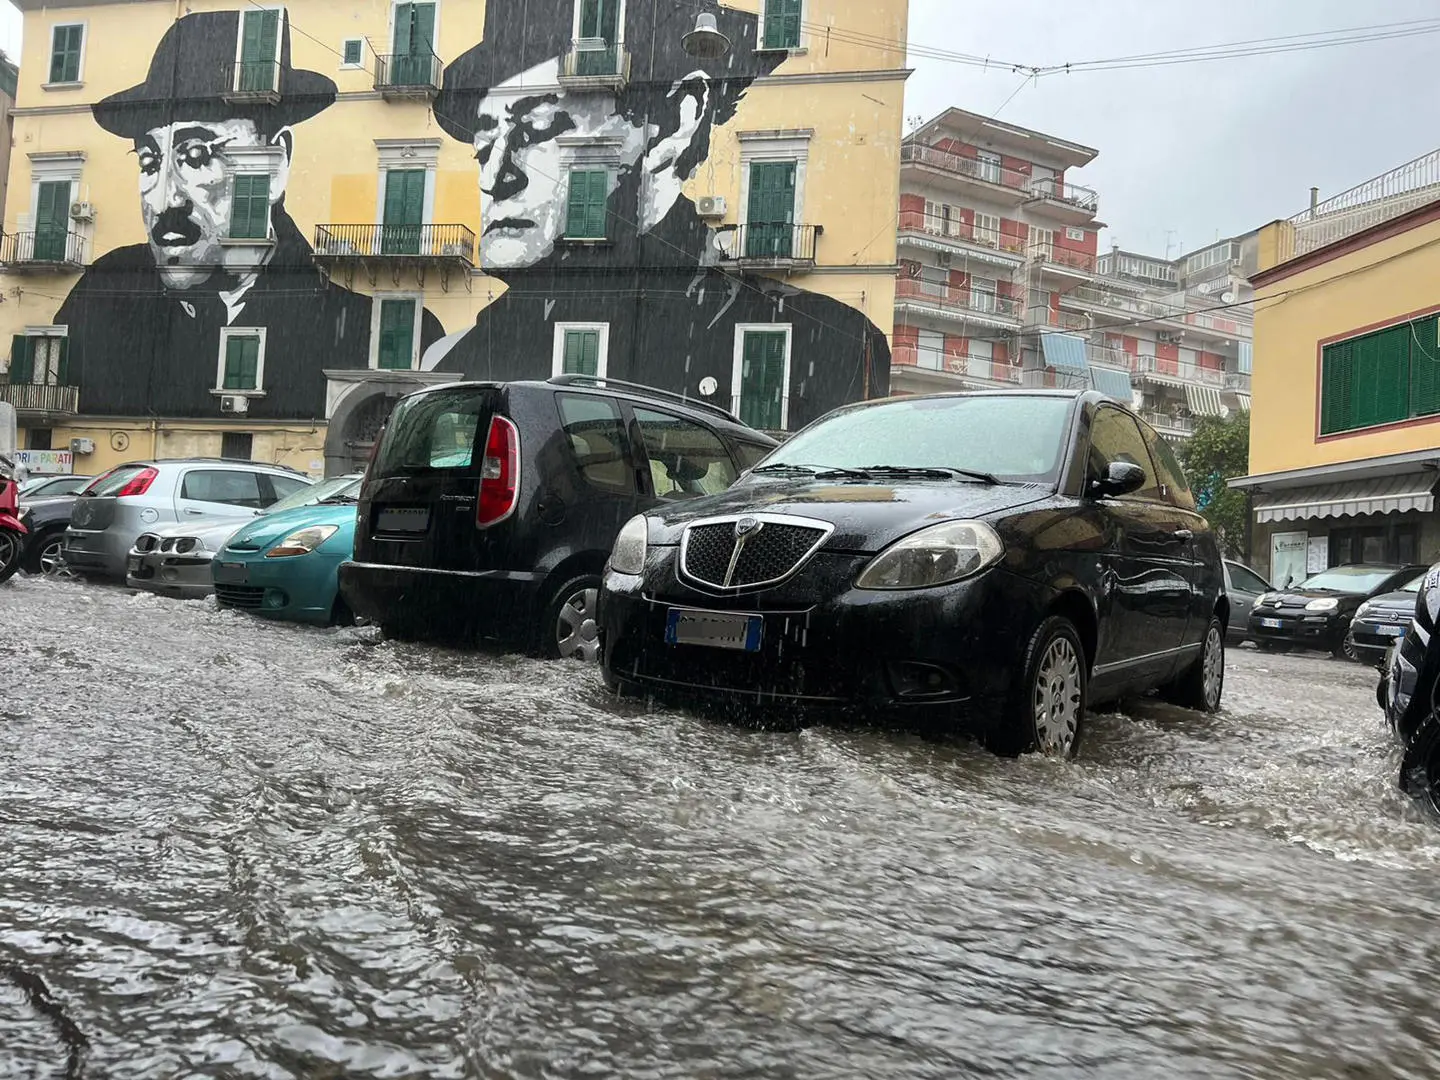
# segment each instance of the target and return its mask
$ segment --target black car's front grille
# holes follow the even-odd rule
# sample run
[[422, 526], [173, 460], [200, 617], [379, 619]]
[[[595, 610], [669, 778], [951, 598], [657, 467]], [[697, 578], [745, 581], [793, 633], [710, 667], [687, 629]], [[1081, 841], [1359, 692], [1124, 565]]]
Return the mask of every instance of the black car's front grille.
[[[728, 521], [693, 525], [687, 529], [681, 569], [691, 580], [714, 588], [739, 589], [777, 582], [794, 573], [825, 537], [828, 531], [821, 527], [762, 520], [753, 531], [739, 537], [735, 520]], [[735, 554], [737, 545], [743, 545], [736, 559]]]
[[216, 583], [215, 588], [217, 606], [245, 609], [257, 609], [262, 605], [265, 590], [260, 588]]

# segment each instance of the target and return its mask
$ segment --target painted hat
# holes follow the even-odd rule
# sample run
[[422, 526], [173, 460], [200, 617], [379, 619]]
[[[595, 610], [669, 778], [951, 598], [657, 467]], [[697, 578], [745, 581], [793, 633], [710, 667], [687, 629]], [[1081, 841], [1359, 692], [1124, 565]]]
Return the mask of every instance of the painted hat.
[[226, 101], [225, 96], [232, 84], [240, 22], [238, 10], [189, 14], [172, 23], [156, 46], [145, 82], [106, 97], [91, 107], [98, 125], [119, 136], [136, 139], [152, 129], [177, 122], [251, 119], [259, 131], [269, 134], [314, 116], [335, 102], [337, 89], [332, 79], [318, 73], [292, 67], [288, 16], [282, 13], [277, 101]]

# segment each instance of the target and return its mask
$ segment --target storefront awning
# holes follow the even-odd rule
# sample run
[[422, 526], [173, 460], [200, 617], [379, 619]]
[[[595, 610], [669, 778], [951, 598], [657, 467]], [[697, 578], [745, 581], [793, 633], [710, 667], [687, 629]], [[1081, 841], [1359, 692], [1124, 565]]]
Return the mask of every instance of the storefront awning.
[[1351, 481], [1321, 486], [1292, 488], [1258, 493], [1255, 498], [1256, 520], [1261, 523], [1344, 517], [1360, 515], [1409, 511], [1432, 512], [1435, 504], [1433, 492], [1436, 482], [1436, 473], [1428, 472]]
[[1092, 366], [1089, 370], [1092, 387], [1097, 390], [1127, 405], [1133, 402], [1133, 392], [1130, 373], [1126, 371], [1096, 366]]
[[1075, 335], [1048, 333], [1043, 333], [1040, 338], [1046, 366], [1081, 371], [1087, 370], [1088, 364], [1085, 339]]
[[1185, 388], [1187, 403], [1192, 414], [1199, 416], [1208, 416], [1221, 417], [1227, 414], [1221, 398], [1221, 392], [1218, 388], [1188, 384]]

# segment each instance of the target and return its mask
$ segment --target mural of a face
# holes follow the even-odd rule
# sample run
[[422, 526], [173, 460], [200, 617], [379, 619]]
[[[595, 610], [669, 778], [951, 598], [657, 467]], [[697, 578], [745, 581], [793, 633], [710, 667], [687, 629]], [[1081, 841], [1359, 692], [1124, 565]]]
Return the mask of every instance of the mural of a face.
[[[267, 141], [250, 119], [206, 122], [180, 122], [152, 129], [136, 141], [142, 216], [149, 244], [164, 284], [171, 289], [186, 289], [204, 283], [219, 267], [233, 269], [255, 265], [254, 251], [221, 244], [230, 228], [235, 168], [233, 150], [265, 148]], [[283, 195], [288, 176], [288, 153], [269, 155], [271, 205]]]

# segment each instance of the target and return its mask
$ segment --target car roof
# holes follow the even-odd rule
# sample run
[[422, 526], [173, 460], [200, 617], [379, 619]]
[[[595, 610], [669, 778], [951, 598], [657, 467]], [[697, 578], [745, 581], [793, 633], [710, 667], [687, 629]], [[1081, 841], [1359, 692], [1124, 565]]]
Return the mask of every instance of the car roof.
[[161, 467], [192, 464], [204, 464], [239, 469], [257, 469], [294, 475], [300, 477], [311, 479], [306, 473], [293, 467], [262, 462], [213, 457], [193, 456], [195, 457], [138, 459], [120, 463], [107, 472], [118, 468], [137, 467]]

